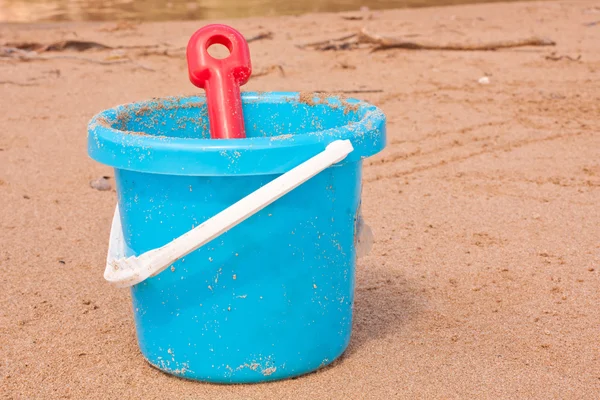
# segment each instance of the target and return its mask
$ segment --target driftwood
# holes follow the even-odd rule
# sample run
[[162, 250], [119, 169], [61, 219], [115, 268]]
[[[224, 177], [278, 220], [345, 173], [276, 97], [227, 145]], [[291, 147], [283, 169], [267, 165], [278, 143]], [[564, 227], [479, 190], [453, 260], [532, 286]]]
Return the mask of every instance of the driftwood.
[[[120, 46], [112, 46], [93, 41], [75, 40], [64, 40], [46, 44], [36, 42], [10, 42], [0, 46], [0, 60], [5, 61], [29, 61], [59, 59], [69, 59], [104, 65], [131, 64], [139, 68], [149, 71], [155, 70], [135, 61], [130, 57], [122, 54], [111, 56], [101, 60], [73, 55], [52, 55], [43, 53], [72, 51], [77, 52], [84, 52], [90, 50], [96, 50], [100, 51], [111, 50], [140, 50], [134, 55], [140, 57], [152, 55], [172, 57], [181, 57], [181, 54], [186, 51], [186, 47], [171, 47], [167, 44]], [[273, 32], [265, 31], [248, 38], [246, 42], [252, 42], [267, 39], [272, 39], [274, 35]], [[279, 71], [283, 76], [283, 68], [279, 65]], [[262, 75], [272, 72], [271, 70], [262, 72]], [[255, 76], [262, 76], [259, 74]]]
[[[46, 44], [35, 42], [10, 42], [0, 46], [0, 57], [8, 57], [24, 59], [41, 59], [36, 54], [48, 52], [57, 52], [68, 51], [83, 52], [89, 50], [141, 50], [136, 56], [143, 56], [154, 55], [172, 57], [179, 57], [186, 49], [186, 47], [170, 47], [169, 44], [118, 46], [112, 46], [93, 41], [75, 40], [64, 40]], [[275, 35], [270, 31], [266, 31], [258, 33], [254, 36], [247, 38], [247, 43], [268, 39], [272, 39]], [[76, 57], [63, 57], [61, 58], [83, 59], [81, 60], [101, 63], [106, 63], [93, 60]]]
[[508, 48], [514, 48], [528, 46], [554, 46], [555, 42], [550, 39], [535, 37], [513, 40], [505, 40], [485, 43], [473, 44], [466, 43], [464, 44], [440, 44], [412, 41], [410, 41], [400, 38], [385, 37], [380, 35], [368, 32], [364, 27], [356, 34], [352, 34], [337, 38], [300, 45], [299, 48], [310, 48], [321, 51], [336, 50], [349, 50], [368, 47], [373, 51], [378, 51], [392, 49], [421, 50], [469, 51], [491, 51]]
[[84, 57], [73, 55], [61, 55], [39, 54], [35, 51], [28, 51], [15, 48], [0, 46], [0, 59], [4, 59], [22, 61], [31, 61], [61, 59], [69, 59], [87, 62], [102, 65], [131, 64], [139, 68], [149, 71], [155, 71], [155, 70], [139, 63], [127, 57], [122, 57], [121, 59], [113, 60], [100, 60]]
[[45, 45], [37, 42], [10, 42], [5, 44], [5, 47], [14, 48], [27, 51], [34, 51], [40, 53], [50, 51], [63, 51], [67, 50], [84, 51], [91, 49], [98, 49], [102, 50], [107, 49], [112, 49], [112, 47], [99, 43], [91, 41], [68, 40], [64, 40]]
[[5, 43], [3, 47], [13, 48], [26, 51], [34, 51], [38, 53], [47, 52], [76, 51], [81, 52], [93, 49], [100, 50], [127, 49], [145, 49], [158, 48], [158, 45], [143, 45], [121, 46], [111, 46], [92, 41], [72, 40], [65, 40], [56, 42], [48, 44], [44, 44], [36, 42], [13, 42]]
[[530, 46], [554, 46], [555, 42], [548, 39], [533, 37], [523, 39], [498, 41], [478, 44], [446, 44], [442, 45], [429, 43], [423, 43], [408, 41], [396, 38], [389, 38], [367, 32], [364, 27], [359, 34], [358, 39], [359, 42], [375, 44], [373, 51], [383, 50], [397, 48], [415, 50], [436, 50], [459, 51], [491, 51], [506, 48], [512, 48]]

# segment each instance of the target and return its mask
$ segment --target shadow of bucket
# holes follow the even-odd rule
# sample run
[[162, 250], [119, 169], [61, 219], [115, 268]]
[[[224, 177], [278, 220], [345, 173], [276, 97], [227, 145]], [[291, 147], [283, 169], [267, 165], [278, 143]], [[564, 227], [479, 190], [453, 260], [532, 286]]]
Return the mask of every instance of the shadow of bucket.
[[257, 382], [282, 379], [305, 374], [330, 363], [342, 354], [348, 345], [351, 333], [356, 250], [356, 230], [360, 220], [361, 172], [363, 159], [382, 150], [385, 145], [385, 116], [377, 107], [361, 101], [309, 96], [292, 93], [244, 93], [242, 97], [247, 139], [210, 140], [205, 97], [167, 98], [119, 106], [96, 115], [88, 126], [88, 153], [94, 160], [114, 167], [119, 208], [124, 238], [129, 255], [138, 255], [166, 244], [292, 168], [324, 150], [330, 142], [348, 138], [355, 149], [342, 162], [330, 167], [256, 214], [177, 262], [159, 274], [132, 287], [131, 291], [138, 342], [142, 353], [149, 363], [165, 372], [189, 379], [227, 383]]

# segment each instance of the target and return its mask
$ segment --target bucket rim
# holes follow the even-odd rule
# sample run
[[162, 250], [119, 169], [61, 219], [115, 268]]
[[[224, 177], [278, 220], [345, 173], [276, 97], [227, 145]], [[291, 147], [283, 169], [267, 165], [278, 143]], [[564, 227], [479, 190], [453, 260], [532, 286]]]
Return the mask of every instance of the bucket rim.
[[[303, 103], [310, 106], [319, 104], [337, 108], [341, 106], [356, 112], [360, 116], [357, 121], [327, 129], [303, 133], [261, 137], [250, 137], [238, 139], [220, 139], [161, 136], [123, 130], [114, 127], [116, 119], [120, 115], [157, 108], [159, 104], [165, 109], [202, 106], [206, 100], [205, 95], [177, 96], [156, 98], [123, 104], [105, 110], [95, 115], [88, 124], [88, 155], [98, 162], [117, 168], [142, 172], [178, 175], [213, 176], [279, 174], [283, 173], [323, 150], [330, 143], [336, 140], [350, 139], [355, 149], [344, 162], [353, 162], [373, 155], [384, 149], [386, 142], [385, 126], [386, 120], [384, 113], [376, 106], [362, 100], [338, 96], [334, 93], [313, 93], [312, 103]], [[247, 103], [261, 102], [268, 103], [302, 103], [302, 98], [306, 99], [307, 94], [300, 92], [242, 92], [242, 102]]]

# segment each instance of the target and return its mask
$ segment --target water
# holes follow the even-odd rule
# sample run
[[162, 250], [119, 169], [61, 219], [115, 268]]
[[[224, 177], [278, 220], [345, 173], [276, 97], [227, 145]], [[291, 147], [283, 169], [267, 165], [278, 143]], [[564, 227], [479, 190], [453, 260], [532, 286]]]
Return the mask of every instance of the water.
[[372, 10], [394, 8], [421, 7], [437, 5], [446, 5], [485, 2], [495, 2], [503, 0], [302, 0], [298, 1], [286, 0], [167, 0], [114, 0], [110, 1], [94, 0], [57, 0], [53, 1], [37, 0], [0, 0], [0, 22], [37, 22], [60, 21], [105, 21], [124, 20], [149, 21], [214, 19], [235, 18], [258, 16], [294, 15], [312, 12], [334, 12], [358, 10], [362, 7], [367, 7]]

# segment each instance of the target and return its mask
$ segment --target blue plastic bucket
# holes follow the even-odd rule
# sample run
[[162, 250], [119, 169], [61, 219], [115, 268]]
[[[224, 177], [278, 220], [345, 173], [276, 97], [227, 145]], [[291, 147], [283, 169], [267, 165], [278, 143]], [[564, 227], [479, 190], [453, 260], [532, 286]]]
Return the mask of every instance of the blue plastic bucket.
[[119, 208], [128, 255], [137, 255], [164, 245], [193, 228], [278, 176], [320, 152], [335, 139], [350, 139], [355, 149], [344, 161], [327, 169], [258, 213], [174, 264], [163, 272], [132, 287], [131, 291], [138, 343], [142, 353], [149, 363], [165, 372], [186, 378], [215, 382], [237, 383], [276, 380], [304, 374], [329, 364], [343, 353], [350, 340], [354, 292], [356, 227], [360, 216], [362, 160], [385, 147], [385, 116], [377, 107], [360, 101], [308, 96], [295, 93], [244, 93], [242, 97], [247, 139], [210, 140], [204, 97], [167, 98], [119, 106], [96, 115], [89, 124], [88, 152], [93, 159], [114, 167]]

